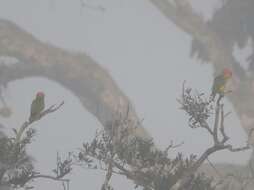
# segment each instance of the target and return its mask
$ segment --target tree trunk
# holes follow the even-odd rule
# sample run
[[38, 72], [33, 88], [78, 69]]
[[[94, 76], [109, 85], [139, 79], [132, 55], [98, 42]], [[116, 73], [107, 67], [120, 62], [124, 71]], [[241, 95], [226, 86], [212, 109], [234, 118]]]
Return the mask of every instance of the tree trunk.
[[[223, 68], [227, 67], [232, 68], [233, 72], [232, 93], [228, 94], [227, 97], [232, 104], [236, 113], [240, 119], [241, 125], [247, 134], [248, 135], [251, 129], [254, 128], [254, 77], [250, 77], [247, 73], [241, 66], [239, 62], [234, 58], [232, 50], [228, 45], [223, 42], [223, 37], [219, 33], [206, 23], [201, 15], [194, 12], [188, 0], [177, 0], [172, 3], [172, 1], [166, 0], [149, 0], [161, 13], [178, 27], [188, 34], [194, 39], [201, 43], [207, 51], [207, 61], [213, 65], [215, 71], [213, 75], [217, 75]], [[254, 152], [250, 160], [250, 164], [254, 169]], [[248, 6], [248, 1], [246, 0], [242, 2], [243, 6]], [[252, 136], [250, 144], [254, 145], [254, 136]], [[252, 76], [254, 72], [250, 71]]]
[[[14, 64], [10, 64], [0, 63], [0, 85], [5, 85], [12, 81], [29, 77], [45, 77], [60, 84], [74, 93], [74, 95], [78, 97], [85, 108], [96, 117], [105, 129], [110, 126], [113, 120], [118, 118], [116, 114], [127, 115], [131, 125], [129, 127], [132, 129], [133, 135], [143, 138], [151, 138], [141, 124], [133, 106], [108, 73], [108, 72], [95, 62], [92, 58], [85, 54], [77, 53], [72, 53], [67, 51], [39, 41], [35, 39], [32, 35], [23, 30], [13, 23], [5, 20], [0, 20], [0, 56], [4, 56], [13, 57], [18, 59], [18, 63]], [[0, 189], [7, 188], [0, 185]]]
[[[4, 85], [10, 81], [34, 76], [47, 78], [56, 82], [62, 85], [73, 92], [80, 100], [85, 108], [97, 118], [104, 127], [110, 124], [116, 113], [119, 112], [124, 115], [128, 112], [129, 119], [132, 121], [133, 126], [137, 125], [139, 120], [134, 108], [129, 100], [120, 89], [108, 73], [108, 72], [95, 62], [92, 58], [85, 54], [77, 53], [72, 53], [67, 51], [39, 41], [35, 39], [32, 35], [23, 30], [13, 23], [5, 20], [0, 20], [0, 56], [10, 56], [18, 59], [19, 63], [10, 65], [2, 64], [0, 66], [0, 84]], [[142, 126], [139, 127], [136, 132], [140, 135], [151, 138]]]
[[247, 133], [249, 133], [250, 129], [254, 127], [254, 77], [248, 77], [246, 72], [240, 65], [233, 56], [232, 49], [230, 49], [224, 44], [221, 36], [215, 31], [204, 21], [203, 17], [193, 11], [191, 5], [187, 0], [183, 0], [175, 1], [174, 4], [167, 0], [149, 0], [161, 13], [178, 27], [188, 34], [194, 39], [196, 39], [204, 45], [208, 51], [208, 60], [214, 67], [215, 75], [223, 69], [221, 68], [227, 67], [232, 68], [233, 72], [232, 93], [228, 94], [227, 97], [232, 104], [241, 122], [242, 126]]

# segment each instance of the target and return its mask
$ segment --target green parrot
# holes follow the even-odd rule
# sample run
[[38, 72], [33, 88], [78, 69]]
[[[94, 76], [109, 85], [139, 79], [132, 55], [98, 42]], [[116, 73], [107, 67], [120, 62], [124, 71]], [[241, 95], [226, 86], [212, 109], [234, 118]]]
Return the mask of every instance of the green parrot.
[[35, 120], [43, 110], [44, 110], [45, 106], [44, 98], [45, 96], [43, 92], [39, 92], [36, 94], [36, 98], [32, 101], [30, 113], [29, 122], [31, 122]]
[[217, 94], [222, 95], [224, 95], [225, 91], [226, 84], [229, 79], [232, 78], [232, 71], [230, 69], [226, 68], [225, 68], [221, 74], [216, 77], [215, 77], [212, 88], [211, 98], [212, 102]]

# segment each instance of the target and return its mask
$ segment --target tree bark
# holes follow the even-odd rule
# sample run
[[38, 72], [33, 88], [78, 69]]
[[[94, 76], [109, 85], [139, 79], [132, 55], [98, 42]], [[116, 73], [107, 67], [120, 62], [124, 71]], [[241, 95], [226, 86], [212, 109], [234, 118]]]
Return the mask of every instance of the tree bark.
[[[5, 85], [9, 82], [15, 80], [34, 76], [39, 77], [44, 77], [54, 81], [62, 85], [73, 92], [80, 100], [84, 107], [98, 119], [102, 126], [106, 127], [111, 124], [112, 120], [117, 112], [124, 115], [128, 112], [128, 116], [131, 121], [133, 127], [139, 124], [139, 119], [134, 108], [127, 97], [120, 89], [107, 71], [99, 65], [89, 56], [83, 53], [73, 53], [40, 41], [36, 39], [30, 34], [13, 23], [6, 20], [0, 20], [0, 56], [10, 56], [18, 59], [20, 63], [14, 64], [0, 64], [0, 84]], [[149, 134], [146, 131], [140, 124], [139, 126], [134, 132], [136, 135], [150, 138]]]
[[[111, 123], [116, 112], [127, 113], [127, 108], [130, 102], [110, 76], [107, 71], [97, 64], [92, 58], [87, 55], [79, 53], [72, 53], [37, 40], [31, 35], [14, 24], [5, 20], [0, 20], [0, 55], [14, 57], [23, 63], [12, 65], [0, 65], [0, 83], [4, 85], [10, 81], [33, 76], [41, 76], [57, 82], [73, 92], [80, 100], [85, 108], [97, 118], [105, 128]], [[246, 73], [235, 59], [232, 54], [231, 50], [223, 44], [220, 35], [214, 31], [207, 24], [202, 17], [194, 12], [189, 3], [185, 0], [176, 0], [174, 4], [167, 0], [149, 0], [153, 5], [159, 9], [164, 16], [185, 32], [205, 45], [208, 51], [209, 60], [213, 65], [215, 70], [215, 74], [224, 67], [228, 67], [232, 68], [234, 73], [233, 92], [227, 96], [239, 117], [243, 128], [248, 134], [250, 129], [254, 127], [254, 102], [253, 98], [254, 92], [254, 79], [247, 77]], [[139, 120], [133, 106], [130, 106], [129, 117], [132, 122], [132, 126], [135, 126]], [[151, 138], [149, 135], [141, 125], [134, 133], [139, 136]]]
[[[6, 20], [0, 20], [0, 56], [14, 57], [19, 61], [16, 64], [0, 63], [0, 86], [6, 86], [11, 81], [32, 77], [44, 77], [56, 82], [73, 92], [74, 95], [78, 97], [82, 104], [89, 112], [95, 116], [105, 129], [110, 126], [115, 119], [117, 119], [118, 114], [124, 116], [128, 114], [128, 119], [131, 125], [129, 126], [134, 136], [140, 137], [146, 139], [152, 139], [148, 133], [140, 123], [134, 108], [125, 94], [120, 89], [107, 71], [98, 64], [89, 56], [83, 53], [73, 53], [40, 41], [13, 23]], [[0, 189], [9, 188], [0, 185]]]
[[[178, 27], [188, 34], [194, 39], [196, 39], [200, 42], [207, 48], [208, 52], [208, 59], [211, 64], [213, 64], [215, 72], [214, 71], [215, 76], [219, 72], [226, 67], [232, 68], [233, 72], [233, 78], [232, 87], [233, 92], [227, 95], [227, 97], [232, 104], [241, 122], [241, 125], [248, 135], [251, 128], [254, 128], [254, 77], [248, 77], [245, 71], [236, 60], [233, 55], [232, 50], [227, 47], [223, 42], [221, 36], [208, 25], [205, 21], [202, 16], [198, 14], [193, 11], [190, 3], [186, 0], [177, 0], [173, 3], [167, 0], [149, 0], [161, 13]], [[254, 139], [253, 137], [252, 144], [253, 144]]]
[[[223, 43], [223, 37], [210, 26], [206, 23], [202, 16], [194, 12], [188, 0], [175, 0], [173, 4], [172, 1], [166, 0], [149, 0], [161, 13], [178, 27], [188, 34], [189, 34], [191, 38], [198, 40], [206, 49], [208, 53], [208, 59], [209, 63], [213, 64], [214, 70], [215, 70], [214, 75], [215, 77], [223, 68], [227, 67], [232, 68], [233, 72], [232, 93], [228, 94], [227, 97], [232, 104], [236, 113], [240, 119], [241, 125], [247, 134], [254, 128], [254, 77], [250, 77], [247, 73], [241, 66], [239, 62], [234, 58], [232, 50], [227, 45]], [[254, 166], [254, 154], [253, 152], [250, 162], [250, 166]], [[250, 143], [254, 149], [254, 139], [253, 134]], [[181, 188], [176, 185], [174, 188], [179, 190]], [[181, 184], [181, 180], [185, 180], [183, 179], [179, 180], [179, 184]]]

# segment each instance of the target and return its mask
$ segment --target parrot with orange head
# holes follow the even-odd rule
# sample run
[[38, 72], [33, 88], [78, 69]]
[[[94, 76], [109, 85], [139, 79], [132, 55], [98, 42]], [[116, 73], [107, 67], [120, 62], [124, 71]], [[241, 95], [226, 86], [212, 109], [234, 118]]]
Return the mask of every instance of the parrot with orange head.
[[216, 95], [219, 94], [221, 96], [225, 94], [225, 88], [228, 81], [228, 80], [232, 78], [232, 73], [231, 69], [227, 68], [226, 68], [224, 69], [223, 70], [221, 74], [220, 74], [216, 77], [215, 78], [213, 82], [211, 97], [211, 100], [214, 101]]
[[37, 92], [35, 99], [32, 101], [30, 113], [29, 122], [31, 122], [37, 119], [40, 114], [44, 109], [45, 108], [45, 104], [44, 100], [45, 94], [42, 92]]

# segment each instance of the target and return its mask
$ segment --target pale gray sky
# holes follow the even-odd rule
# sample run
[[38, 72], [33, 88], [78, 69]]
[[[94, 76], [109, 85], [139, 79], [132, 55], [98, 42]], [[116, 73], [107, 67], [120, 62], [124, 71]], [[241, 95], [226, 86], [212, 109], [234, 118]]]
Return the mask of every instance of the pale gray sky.
[[[81, 51], [89, 53], [95, 60], [108, 70], [121, 88], [128, 96], [135, 106], [139, 116], [144, 119], [144, 125], [154, 138], [157, 145], [163, 148], [172, 140], [185, 143], [179, 150], [186, 154], [193, 153], [199, 154], [206, 149], [211, 141], [203, 130], [190, 130], [187, 125], [187, 118], [184, 113], [180, 111], [176, 99], [180, 94], [183, 80], [187, 80], [188, 84], [202, 91], [209, 92], [212, 81], [212, 70], [210, 65], [202, 65], [189, 58], [190, 37], [177, 28], [160, 14], [147, 0], [94, 0], [86, 1], [94, 5], [103, 5], [107, 11], [101, 12], [85, 8], [81, 10], [79, 0], [28, 0], [24, 1], [10, 0], [0, 0], [0, 18], [5, 18], [13, 21], [18, 24], [41, 40], [73, 51]], [[38, 122], [37, 126], [38, 132], [37, 137], [29, 150], [36, 160], [35, 166], [44, 172], [51, 172], [46, 169], [55, 165], [56, 151], [63, 153], [80, 147], [83, 141], [90, 141], [99, 125], [96, 119], [81, 106], [79, 100], [70, 92], [57, 84], [45, 79], [32, 78], [11, 83], [7, 92], [8, 100], [14, 111], [13, 116], [9, 119], [2, 120], [6, 125], [6, 131], [10, 131], [12, 127], [17, 127], [27, 118], [31, 101], [36, 90], [44, 90], [46, 94], [46, 101], [48, 105], [64, 100], [66, 103], [62, 109]], [[75, 190], [81, 190], [85, 189], [98, 190], [103, 181], [103, 172], [83, 171], [73, 172], [71, 187]], [[240, 125], [236, 115], [232, 114], [227, 120], [227, 130], [232, 138], [232, 143], [241, 145], [245, 143], [246, 136]], [[214, 155], [209, 159], [216, 162], [245, 163], [250, 152], [236, 153], [221, 152]], [[197, 11], [205, 13], [208, 18], [214, 7], [218, 7], [217, 1], [192, 0]], [[61, 189], [61, 185], [47, 181], [34, 184], [38, 190], [52, 189], [56, 190]], [[122, 178], [117, 178], [112, 182], [117, 189], [127, 190], [132, 189], [132, 185]], [[227, 105], [226, 110], [231, 111], [231, 106]]]

